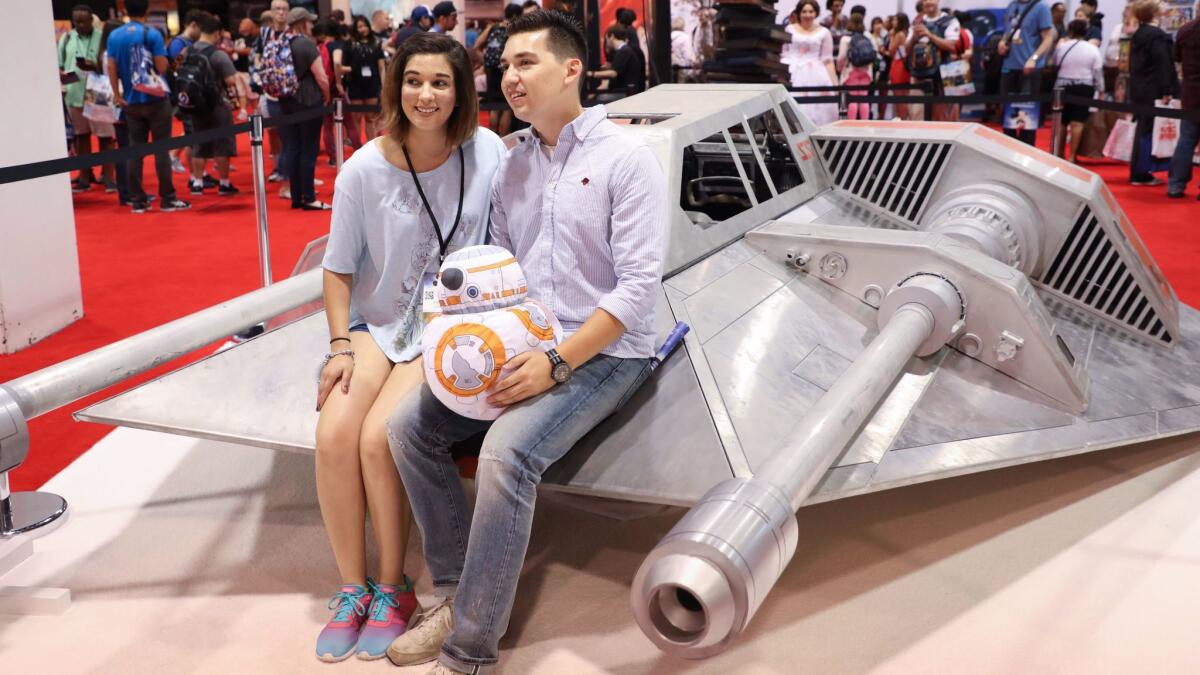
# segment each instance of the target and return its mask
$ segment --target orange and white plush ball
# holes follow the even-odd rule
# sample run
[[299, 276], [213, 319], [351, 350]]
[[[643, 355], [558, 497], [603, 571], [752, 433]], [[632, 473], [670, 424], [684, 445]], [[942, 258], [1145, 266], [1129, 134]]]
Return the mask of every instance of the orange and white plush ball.
[[441, 313], [427, 325], [422, 337], [426, 380], [435, 396], [451, 410], [466, 417], [484, 420], [495, 419], [504, 410], [486, 403], [490, 387], [505, 374], [504, 366], [517, 355], [534, 349], [545, 352], [562, 340], [562, 328], [556, 317], [540, 302], [528, 298], [525, 277], [515, 257], [504, 248], [488, 245], [465, 248], [448, 255], [441, 268], [437, 292]]

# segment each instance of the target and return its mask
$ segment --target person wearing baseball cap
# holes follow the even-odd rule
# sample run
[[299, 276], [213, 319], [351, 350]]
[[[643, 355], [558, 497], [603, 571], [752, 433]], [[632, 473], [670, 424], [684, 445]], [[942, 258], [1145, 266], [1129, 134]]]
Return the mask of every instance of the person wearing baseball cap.
[[297, 32], [302, 32], [300, 28], [295, 25], [301, 22], [306, 21], [310, 23], [314, 22], [318, 19], [317, 15], [313, 14], [306, 9], [301, 7], [296, 7], [289, 10], [286, 22], [288, 26]]
[[393, 55], [402, 43], [412, 36], [430, 30], [433, 24], [433, 19], [428, 8], [422, 5], [417, 5], [411, 12], [409, 23], [394, 34], [384, 50]]
[[432, 11], [434, 22], [433, 32], [449, 33], [456, 27], [458, 18], [457, 9], [451, 0], [443, 0], [435, 5]]

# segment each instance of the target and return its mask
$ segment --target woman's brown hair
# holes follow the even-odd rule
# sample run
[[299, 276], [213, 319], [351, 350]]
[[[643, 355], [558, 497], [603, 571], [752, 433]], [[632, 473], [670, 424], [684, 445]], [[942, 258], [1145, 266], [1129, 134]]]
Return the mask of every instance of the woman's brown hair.
[[447, 35], [427, 32], [414, 35], [405, 40], [395, 56], [387, 66], [383, 83], [381, 125], [393, 139], [403, 141], [409, 132], [410, 122], [404, 113], [401, 103], [401, 95], [408, 61], [415, 55], [430, 54], [443, 55], [450, 65], [454, 81], [455, 106], [447, 123], [447, 141], [453, 148], [461, 145], [471, 138], [478, 127], [479, 110], [478, 100], [468, 54], [461, 44]]
[[807, 5], [812, 6], [815, 14], [819, 16], [821, 12], [821, 8], [817, 1], [818, 0], [800, 0], [793, 11], [792, 14], [797, 22], [799, 22], [802, 9]]

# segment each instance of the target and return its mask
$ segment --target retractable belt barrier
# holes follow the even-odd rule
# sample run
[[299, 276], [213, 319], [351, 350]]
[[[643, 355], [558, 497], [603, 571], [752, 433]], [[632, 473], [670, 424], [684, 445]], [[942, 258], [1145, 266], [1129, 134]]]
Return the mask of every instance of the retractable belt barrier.
[[[929, 89], [928, 82], [915, 85], [897, 85], [891, 84], [788, 87], [799, 104], [884, 103], [965, 105], [1032, 102], [1050, 103], [1054, 97], [1050, 94], [1018, 94], [1014, 95], [976, 94], [962, 96], [894, 94], [874, 93], [889, 90]], [[246, 122], [229, 126], [201, 131], [150, 143], [81, 156], [67, 157], [0, 168], [0, 184], [17, 182], [109, 164], [128, 161], [174, 149], [187, 147], [251, 131], [252, 123]], [[1062, 94], [1062, 103], [1138, 115], [1200, 122], [1200, 112], [1161, 107], [1141, 106]], [[263, 120], [263, 128], [276, 128], [332, 114], [336, 106], [330, 105], [322, 108]], [[382, 110], [380, 105], [343, 104], [342, 111], [354, 113], [377, 113]], [[481, 101], [481, 110], [508, 109], [507, 103], [502, 100]], [[838, 92], [823, 96], [810, 96], [807, 92]]]

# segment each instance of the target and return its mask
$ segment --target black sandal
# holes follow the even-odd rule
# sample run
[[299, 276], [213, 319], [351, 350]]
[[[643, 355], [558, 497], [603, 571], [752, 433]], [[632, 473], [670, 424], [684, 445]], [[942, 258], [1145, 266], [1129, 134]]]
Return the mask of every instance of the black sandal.
[[300, 208], [307, 211], [320, 211], [331, 210], [332, 206], [322, 201], [318, 200], [313, 202], [302, 204]]

